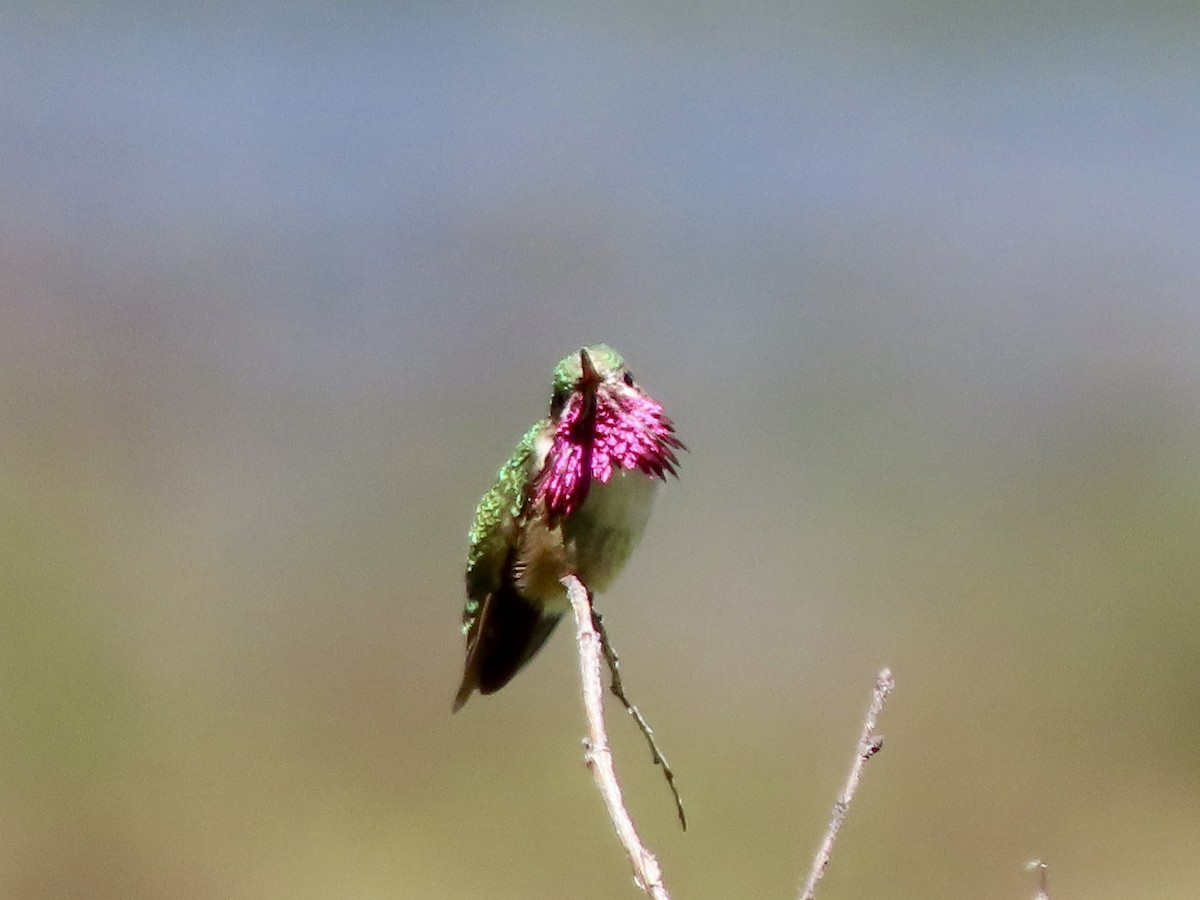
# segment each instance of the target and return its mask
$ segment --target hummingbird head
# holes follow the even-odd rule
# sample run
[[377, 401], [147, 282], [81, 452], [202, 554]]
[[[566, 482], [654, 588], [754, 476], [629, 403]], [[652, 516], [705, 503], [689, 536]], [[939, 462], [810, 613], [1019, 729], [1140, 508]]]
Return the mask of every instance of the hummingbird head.
[[639, 470], [648, 477], [665, 479], [667, 473], [674, 475], [679, 462], [674, 450], [686, 449], [675, 435], [673, 422], [664, 414], [662, 405], [638, 386], [620, 354], [606, 344], [594, 344], [567, 356], [555, 368], [550, 414], [554, 426], [553, 443], [534, 487], [534, 500], [544, 500], [552, 524], [580, 507], [586, 498], [593, 478], [605, 483], [611, 479], [614, 469]]

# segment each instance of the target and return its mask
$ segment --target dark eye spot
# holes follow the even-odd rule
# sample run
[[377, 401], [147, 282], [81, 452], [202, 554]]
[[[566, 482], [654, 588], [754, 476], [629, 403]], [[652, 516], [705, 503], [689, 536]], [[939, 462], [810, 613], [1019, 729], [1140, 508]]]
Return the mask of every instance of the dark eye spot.
[[630, 372], [626, 371], [623, 376], [623, 380], [626, 385], [630, 387], [634, 387], [634, 378]]
[[550, 413], [552, 417], [556, 417], [561, 414], [567, 400], [567, 393], [563, 391], [555, 391], [552, 397], [550, 408]]

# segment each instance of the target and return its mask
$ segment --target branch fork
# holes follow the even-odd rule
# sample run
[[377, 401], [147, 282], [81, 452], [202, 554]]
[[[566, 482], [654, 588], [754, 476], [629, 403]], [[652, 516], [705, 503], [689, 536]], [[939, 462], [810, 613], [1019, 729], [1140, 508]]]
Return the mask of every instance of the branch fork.
[[[630, 704], [621, 685], [616, 655], [607, 639], [602, 620], [593, 608], [590, 592], [577, 577], [571, 575], [561, 579], [570, 601], [575, 621], [583, 699], [588, 728], [587, 736], [583, 741], [585, 761], [605, 802], [610, 819], [632, 865], [635, 884], [653, 900], [670, 900], [657, 859], [643, 844], [624, 803], [608, 741], [604, 715], [600, 658], [607, 660], [612, 676], [611, 689], [638, 723], [650, 746], [655, 762], [661, 765], [675, 799], [681, 824], [687, 830], [682, 805], [671, 770], [653, 738], [653, 733], [636, 707]], [[798, 900], [814, 900], [815, 891], [829, 864], [834, 844], [859, 785], [866, 763], [882, 749], [884, 739], [875, 733], [877, 719], [895, 686], [890, 669], [884, 668], [878, 675], [870, 704], [847, 781], [835, 802], [824, 838], [814, 860]]]

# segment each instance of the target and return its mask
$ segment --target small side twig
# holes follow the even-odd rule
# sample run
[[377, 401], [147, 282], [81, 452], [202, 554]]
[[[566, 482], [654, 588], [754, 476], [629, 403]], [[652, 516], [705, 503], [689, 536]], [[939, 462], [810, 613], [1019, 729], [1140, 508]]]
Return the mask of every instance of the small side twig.
[[653, 730], [636, 705], [630, 703], [625, 693], [619, 670], [620, 661], [604, 625], [602, 616], [593, 607], [593, 624], [600, 637], [602, 649], [611, 674], [610, 690], [621, 702], [626, 710], [633, 718], [647, 741], [652, 754], [652, 763], [662, 767], [663, 773], [674, 799], [679, 820], [683, 831], [687, 831], [687, 821], [682, 799], [676, 784], [673, 770], [656, 742]]
[[895, 685], [891, 670], [885, 667], [878, 675], [871, 702], [858, 743], [856, 755], [846, 782], [835, 803], [825, 836], [812, 864], [807, 880], [799, 896], [801, 900], [813, 900], [816, 888], [829, 865], [834, 843], [859, 785], [866, 762], [883, 748], [883, 738], [874, 733], [878, 716]]
[[612, 823], [633, 867], [635, 884], [654, 900], [670, 900], [657, 859], [642, 843], [624, 805], [621, 790], [616, 778], [611, 750], [608, 744], [603, 707], [603, 695], [600, 667], [602, 640], [593, 622], [593, 610], [589, 591], [577, 577], [567, 576], [562, 580], [570, 601], [575, 619], [583, 697], [588, 726], [588, 736], [585, 740], [585, 760], [603, 797]]

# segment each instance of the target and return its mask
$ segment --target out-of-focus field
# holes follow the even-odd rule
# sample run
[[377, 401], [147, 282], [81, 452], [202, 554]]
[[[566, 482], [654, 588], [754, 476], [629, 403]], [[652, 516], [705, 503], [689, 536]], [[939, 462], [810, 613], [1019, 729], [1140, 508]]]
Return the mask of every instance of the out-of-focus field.
[[679, 775], [693, 828], [680, 835], [668, 795], [630, 722], [612, 716], [614, 746], [632, 808], [676, 898], [794, 897], [845, 772], [876, 670], [890, 664], [900, 685], [881, 726], [888, 747], [871, 765], [823, 887], [822, 897], [1030, 898], [1029, 857], [1049, 859], [1054, 898], [1195, 898], [1200, 880], [1200, 106], [1196, 6], [1066, 3], [1050, 9], [936, 2], [776, 4], [293, 5], [287, 13], [255, 1], [174, 13], [146, 3], [14, 4], [0, 20], [0, 899], [635, 898], [627, 868], [581, 760], [582, 716], [566, 630], [507, 690], [448, 712], [461, 670], [461, 569], [472, 506], [527, 425], [545, 411], [554, 361], [585, 341], [611, 341], [673, 417], [692, 452], [663, 492], [641, 550], [602, 603], [634, 697], [650, 717]]

